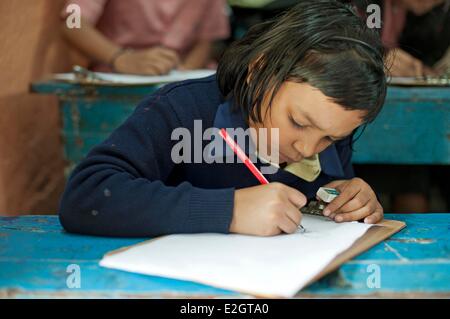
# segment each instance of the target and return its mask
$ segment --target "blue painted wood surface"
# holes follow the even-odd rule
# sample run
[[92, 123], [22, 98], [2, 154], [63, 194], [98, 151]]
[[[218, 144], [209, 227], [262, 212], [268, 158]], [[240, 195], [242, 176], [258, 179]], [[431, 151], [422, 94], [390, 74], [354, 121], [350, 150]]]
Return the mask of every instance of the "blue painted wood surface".
[[389, 87], [385, 104], [382, 110], [373, 123], [369, 124], [361, 137], [355, 144], [354, 162], [360, 164], [450, 164], [450, 87]]
[[[354, 162], [360, 164], [376, 163], [381, 164], [450, 164], [450, 87], [397, 87], [391, 86], [388, 90], [385, 106], [376, 120], [368, 126], [365, 132], [355, 144]], [[100, 86], [72, 84], [51, 81], [32, 84], [32, 91], [42, 94], [55, 94], [59, 97], [62, 120], [63, 124], [62, 135], [64, 142], [64, 153], [69, 164], [68, 171], [81, 160], [93, 146], [103, 141], [113, 130], [129, 116], [139, 101], [146, 95], [156, 90], [156, 86], [135, 85], [125, 86]]]
[[[103, 268], [98, 265], [99, 260], [108, 251], [137, 243], [146, 239], [108, 238], [76, 235], [65, 233], [62, 229], [56, 216], [0, 217], [0, 297], [8, 298], [59, 297], [103, 298], [155, 297], [244, 297], [238, 293], [191, 282], [151, 276], [147, 276]], [[398, 297], [439, 296], [450, 297], [450, 214], [408, 214], [396, 215], [386, 214], [386, 218], [405, 221], [408, 225], [405, 229], [341, 266], [339, 269], [299, 292], [298, 297]], [[67, 267], [72, 264], [79, 265], [81, 272], [81, 288], [67, 288]], [[380, 266], [380, 288], [371, 288], [367, 287], [368, 266], [373, 264]]]

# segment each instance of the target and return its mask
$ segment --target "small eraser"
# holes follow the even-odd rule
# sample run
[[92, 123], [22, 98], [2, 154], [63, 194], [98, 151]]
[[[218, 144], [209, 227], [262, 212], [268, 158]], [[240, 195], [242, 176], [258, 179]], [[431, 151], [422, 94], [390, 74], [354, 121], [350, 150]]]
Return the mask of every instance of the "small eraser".
[[336, 189], [332, 188], [320, 187], [316, 194], [321, 200], [327, 203], [329, 203], [340, 194]]

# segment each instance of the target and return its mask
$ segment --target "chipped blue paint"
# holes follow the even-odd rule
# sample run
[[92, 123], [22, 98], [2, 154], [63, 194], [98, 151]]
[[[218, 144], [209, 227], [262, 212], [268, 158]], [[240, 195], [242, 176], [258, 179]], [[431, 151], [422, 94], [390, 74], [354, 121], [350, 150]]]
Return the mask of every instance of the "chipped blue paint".
[[[237, 293], [187, 281], [135, 274], [99, 267], [98, 262], [106, 252], [142, 241], [146, 238], [109, 238], [68, 234], [63, 231], [56, 216], [25, 216], [17, 218], [0, 217], [0, 297], [26, 298], [33, 297], [178, 297], [182, 296], [201, 297], [243, 297]], [[299, 297], [368, 296], [450, 296], [450, 214], [387, 214], [385, 218], [401, 220], [407, 222], [407, 228], [346, 263], [337, 270], [301, 291]], [[74, 263], [81, 267], [81, 289], [70, 289], [66, 287], [67, 266]], [[372, 289], [367, 287], [366, 282], [369, 274], [366, 267], [371, 264], [377, 264], [381, 271], [381, 287]]]

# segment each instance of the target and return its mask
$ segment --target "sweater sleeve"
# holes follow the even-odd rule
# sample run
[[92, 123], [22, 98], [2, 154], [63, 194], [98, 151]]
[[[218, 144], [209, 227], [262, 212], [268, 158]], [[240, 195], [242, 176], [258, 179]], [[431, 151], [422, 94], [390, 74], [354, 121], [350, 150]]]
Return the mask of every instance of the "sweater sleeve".
[[167, 186], [165, 182], [175, 166], [171, 158], [171, 150], [174, 143], [171, 139], [172, 128], [183, 126], [165, 95], [155, 95], [143, 101], [125, 123], [115, 130], [107, 140], [93, 149], [71, 174], [61, 200], [59, 214], [61, 223], [68, 232], [105, 236], [134, 237], [156, 236], [175, 233], [228, 232], [232, 216], [234, 196], [234, 189], [203, 189], [195, 187], [188, 182], [184, 182], [176, 186]]

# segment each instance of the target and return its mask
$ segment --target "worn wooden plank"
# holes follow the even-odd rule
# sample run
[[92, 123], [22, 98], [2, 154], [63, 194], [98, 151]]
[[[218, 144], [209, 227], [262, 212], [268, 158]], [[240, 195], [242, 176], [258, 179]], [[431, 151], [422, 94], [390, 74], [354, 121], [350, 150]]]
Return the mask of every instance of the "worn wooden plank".
[[[56, 216], [27, 216], [16, 218], [0, 218], [0, 297], [171, 297], [183, 296], [198, 297], [244, 297], [237, 293], [191, 282], [129, 273], [99, 267], [98, 262], [107, 251], [139, 242], [145, 238], [109, 238], [68, 234], [63, 231]], [[450, 296], [450, 214], [407, 214], [403, 215], [387, 215], [386, 218], [402, 220], [408, 224], [407, 228], [343, 265], [340, 269], [301, 291], [297, 297], [352, 297], [361, 296], [372, 297], [419, 296]], [[79, 264], [81, 271], [81, 289], [69, 289], [66, 284], [67, 274], [66, 269], [69, 264]], [[366, 283], [368, 276], [368, 266], [374, 264], [380, 266], [381, 288], [369, 288]]]

